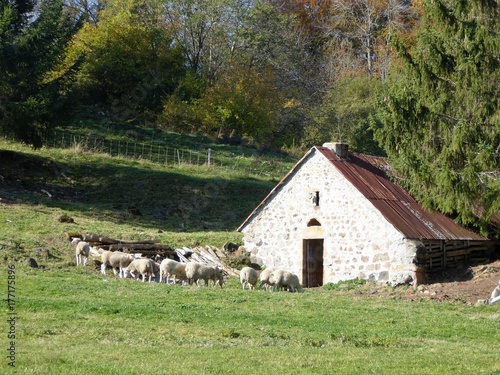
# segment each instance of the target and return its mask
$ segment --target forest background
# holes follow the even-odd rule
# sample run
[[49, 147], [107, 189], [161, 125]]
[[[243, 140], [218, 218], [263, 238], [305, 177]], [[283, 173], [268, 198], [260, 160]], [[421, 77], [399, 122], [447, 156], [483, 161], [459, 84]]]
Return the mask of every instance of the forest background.
[[91, 125], [115, 130], [133, 125], [154, 129], [216, 137], [232, 143], [242, 143], [260, 147], [302, 152], [305, 148], [332, 140], [348, 143], [351, 151], [388, 156], [400, 183], [429, 209], [438, 209], [456, 218], [461, 224], [474, 225], [485, 235], [499, 238], [500, 204], [500, 22], [498, 1], [437, 0], [433, 1], [369, 0], [173, 0], [0, 0], [0, 133], [41, 148], [52, 128], [82, 129]]

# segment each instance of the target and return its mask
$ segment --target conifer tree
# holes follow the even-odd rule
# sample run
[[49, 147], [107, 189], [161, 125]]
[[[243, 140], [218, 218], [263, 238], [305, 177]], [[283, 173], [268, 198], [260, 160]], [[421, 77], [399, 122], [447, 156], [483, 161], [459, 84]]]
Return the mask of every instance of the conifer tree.
[[500, 2], [491, 0], [436, 0], [425, 2], [425, 14], [414, 45], [406, 46], [400, 40], [397, 45], [402, 63], [400, 71], [391, 78], [380, 112], [383, 124], [376, 132], [376, 136], [392, 160], [392, 164], [402, 177], [401, 181], [425, 206], [455, 216], [461, 224], [479, 224], [483, 233], [499, 237], [499, 229], [487, 226], [493, 214], [500, 212]]
[[0, 0], [0, 133], [13, 136], [34, 146], [41, 146], [41, 135], [56, 112], [61, 100], [58, 91], [57, 82], [45, 82], [45, 75], [53, 66], [64, 46], [75, 31], [78, 23], [66, 12], [62, 0]]

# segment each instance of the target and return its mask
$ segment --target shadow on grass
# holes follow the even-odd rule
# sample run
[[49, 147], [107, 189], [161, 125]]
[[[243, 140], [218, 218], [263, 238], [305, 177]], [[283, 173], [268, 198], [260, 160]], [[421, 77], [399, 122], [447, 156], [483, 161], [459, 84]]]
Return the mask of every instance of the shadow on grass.
[[139, 225], [166, 230], [198, 231], [209, 230], [235, 230], [254, 208], [275, 185], [271, 182], [264, 182], [248, 178], [234, 179], [227, 173], [204, 167], [195, 167], [174, 169], [130, 160], [108, 158], [102, 159], [90, 156], [70, 160], [63, 157], [57, 161], [51, 158], [13, 151], [0, 150], [0, 197], [4, 203], [21, 203], [33, 205], [41, 204], [67, 211], [79, 211], [79, 215], [93, 217], [98, 213], [106, 214], [106, 220], [118, 223], [129, 222], [133, 225]]

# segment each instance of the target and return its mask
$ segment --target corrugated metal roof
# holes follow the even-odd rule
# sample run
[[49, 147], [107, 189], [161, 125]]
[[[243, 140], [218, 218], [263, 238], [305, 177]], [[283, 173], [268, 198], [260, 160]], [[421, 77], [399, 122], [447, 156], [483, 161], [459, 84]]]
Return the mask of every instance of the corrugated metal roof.
[[329, 160], [331, 164], [341, 172], [347, 180], [353, 184], [381, 213], [389, 222], [407, 238], [413, 238], [433, 240], [486, 240], [486, 238], [462, 227], [450, 218], [445, 216], [438, 212], [431, 212], [425, 209], [403, 189], [388, 178], [386, 172], [392, 170], [384, 158], [354, 153], [350, 153], [347, 159], [339, 158], [334, 151], [326, 147], [313, 147], [289, 172], [268, 195], [254, 210], [238, 229], [240, 231], [280, 188], [285, 185], [289, 178], [308, 158], [313, 152], [318, 151]]
[[390, 167], [383, 158], [353, 153], [349, 154], [349, 159], [339, 158], [332, 149], [324, 147], [315, 148], [328, 159], [345, 177], [349, 181], [376, 207], [387, 220], [407, 238], [450, 240], [486, 240], [482, 236], [458, 225], [454, 220], [438, 212], [431, 212], [425, 209], [401, 187], [390, 180], [384, 171], [389, 171]]

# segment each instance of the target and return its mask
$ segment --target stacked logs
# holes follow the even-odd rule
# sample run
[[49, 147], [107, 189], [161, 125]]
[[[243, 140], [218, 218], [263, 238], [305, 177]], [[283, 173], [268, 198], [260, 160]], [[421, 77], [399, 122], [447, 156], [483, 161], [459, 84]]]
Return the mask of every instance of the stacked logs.
[[101, 236], [97, 234], [67, 234], [68, 238], [78, 237], [87, 242], [93, 247], [111, 251], [121, 251], [125, 253], [139, 253], [146, 257], [153, 257], [158, 256], [164, 258], [172, 258], [176, 256], [176, 252], [169, 245], [161, 244], [159, 240], [127, 241], [119, 240], [104, 236]]

